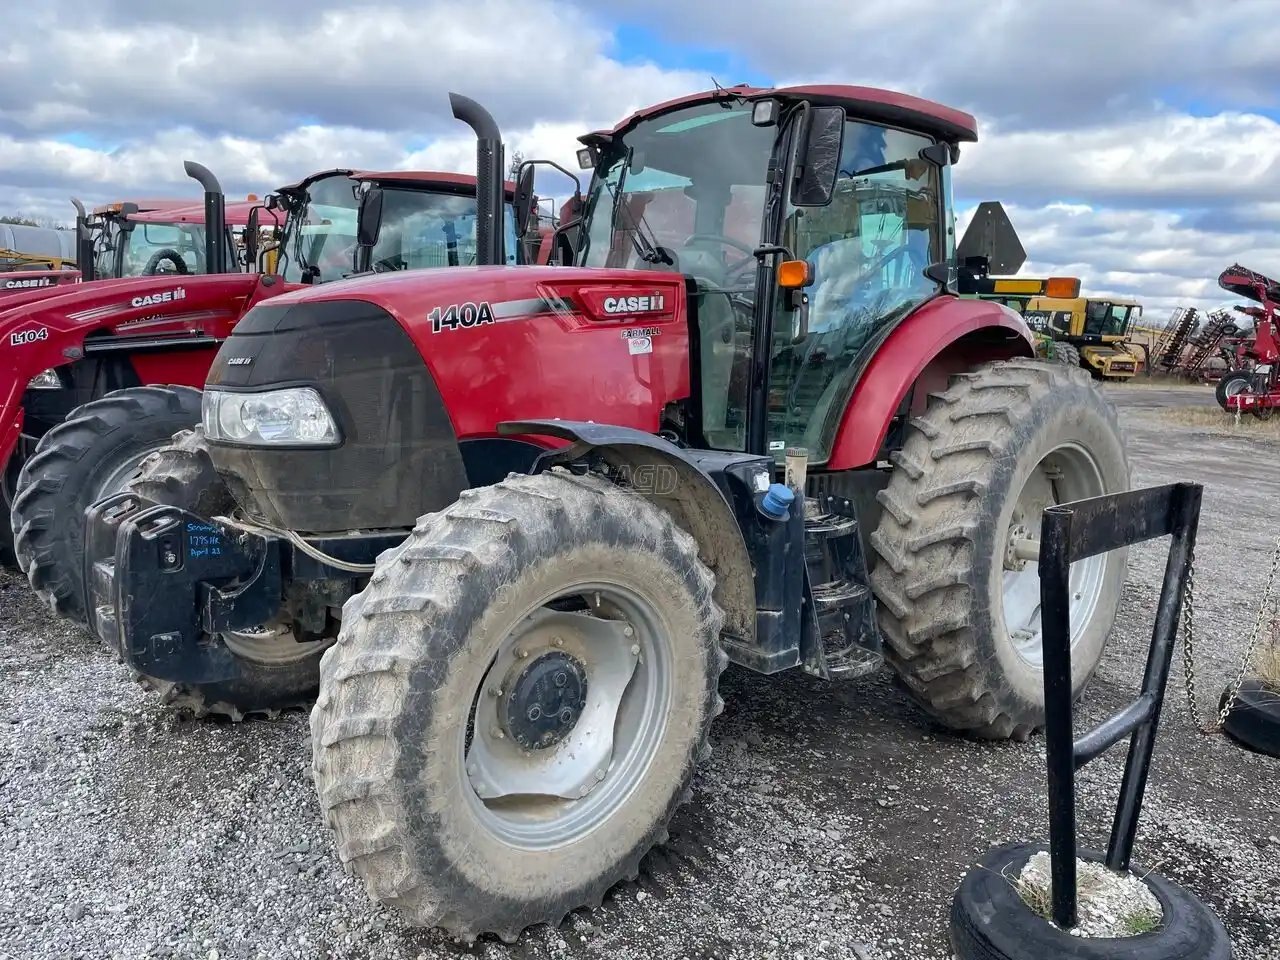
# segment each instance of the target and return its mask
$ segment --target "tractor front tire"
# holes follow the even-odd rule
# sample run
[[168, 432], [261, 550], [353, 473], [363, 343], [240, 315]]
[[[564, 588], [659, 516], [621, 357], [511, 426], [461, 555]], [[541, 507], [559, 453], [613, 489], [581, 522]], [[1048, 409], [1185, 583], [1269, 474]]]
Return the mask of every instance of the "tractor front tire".
[[[1114, 409], [1091, 383], [1087, 371], [1032, 359], [992, 363], [953, 378], [947, 391], [929, 396], [926, 412], [911, 421], [888, 486], [877, 495], [884, 513], [871, 541], [878, 558], [872, 577], [888, 661], [925, 710], [946, 726], [982, 739], [1024, 739], [1043, 725], [1045, 710], [1036, 562], [1015, 557], [1013, 543], [1038, 541], [1043, 507], [1129, 488], [1129, 470]], [[1072, 687], [1078, 697], [1097, 666], [1118, 608], [1126, 573], [1127, 551], [1118, 550], [1073, 566]]]
[[142, 386], [115, 391], [79, 407], [41, 438], [32, 457], [22, 466], [14, 491], [11, 517], [17, 562], [37, 593], [58, 616], [86, 625], [83, 543], [83, 521], [86, 508], [107, 496], [121, 491], [149, 455], [169, 443], [174, 434], [192, 427], [200, 420], [201, 391], [180, 386]]
[[[324, 640], [297, 641], [287, 631], [260, 639], [246, 635], [232, 651], [240, 669], [235, 679], [211, 683], [191, 684], [159, 679], [135, 671], [135, 677], [144, 687], [157, 692], [168, 707], [198, 717], [215, 716], [237, 721], [252, 715], [275, 717], [281, 710], [308, 705], [318, 686], [320, 658], [332, 642]], [[236, 503], [216, 471], [206, 449], [202, 430], [197, 427], [174, 436], [171, 444], [152, 455], [127, 489], [156, 503], [181, 508], [203, 517], [231, 514]]]
[[[372, 899], [394, 907], [413, 925], [436, 926], [465, 941], [492, 932], [511, 943], [530, 924], [558, 924], [575, 908], [598, 905], [611, 886], [638, 875], [640, 858], [667, 838], [667, 826], [678, 805], [689, 799], [694, 768], [709, 754], [708, 729], [722, 707], [716, 685], [727, 660], [718, 642], [724, 615], [713, 600], [714, 575], [699, 559], [697, 544], [664, 510], [599, 478], [555, 471], [470, 490], [442, 512], [424, 516], [404, 544], [382, 555], [368, 587], [345, 604], [339, 642], [323, 657], [321, 689], [311, 720], [315, 784], [342, 862], [363, 880]], [[575, 718], [557, 706], [563, 740], [527, 747], [521, 717], [535, 718], [526, 675], [550, 665], [542, 691], [583, 680], [583, 712]], [[632, 668], [617, 696], [616, 724], [608, 714], [619, 685], [605, 665], [620, 654]], [[585, 757], [602, 734], [612, 739], [604, 759]]]

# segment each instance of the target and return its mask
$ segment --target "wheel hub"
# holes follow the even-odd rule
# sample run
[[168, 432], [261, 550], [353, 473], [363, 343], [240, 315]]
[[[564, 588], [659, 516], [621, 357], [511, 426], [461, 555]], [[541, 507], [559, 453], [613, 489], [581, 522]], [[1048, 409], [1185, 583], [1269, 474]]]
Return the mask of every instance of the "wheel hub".
[[542, 750], [560, 743], [574, 728], [587, 704], [587, 677], [585, 668], [579, 660], [562, 651], [549, 651], [530, 661], [521, 661], [511, 672], [505, 685], [508, 690], [501, 716], [504, 730], [511, 739], [525, 749]]

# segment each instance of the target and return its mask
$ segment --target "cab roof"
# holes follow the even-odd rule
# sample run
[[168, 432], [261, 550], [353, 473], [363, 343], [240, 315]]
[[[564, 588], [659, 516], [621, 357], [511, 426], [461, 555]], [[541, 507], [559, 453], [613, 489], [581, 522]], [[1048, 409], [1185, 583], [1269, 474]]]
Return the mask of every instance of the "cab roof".
[[699, 104], [741, 99], [750, 102], [763, 99], [805, 100], [820, 104], [842, 106], [851, 117], [903, 127], [951, 143], [977, 141], [977, 121], [971, 114], [932, 101], [902, 93], [877, 88], [851, 85], [805, 85], [775, 88], [756, 87], [741, 84], [730, 88], [719, 88], [678, 98], [641, 109], [609, 130], [596, 131], [579, 138], [583, 143], [597, 142], [625, 132], [639, 122], [679, 109]]
[[[283, 193], [300, 191], [315, 180], [334, 175], [344, 175], [356, 181], [413, 183], [431, 188], [439, 188], [456, 192], [474, 192], [476, 185], [476, 177], [470, 174], [436, 171], [416, 171], [396, 170], [384, 171], [337, 168], [313, 174], [295, 183], [281, 187], [279, 191]], [[508, 195], [514, 195], [517, 186], [508, 180], [504, 185]]]
[[[142, 223], [204, 223], [204, 204], [186, 204], [182, 207], [153, 210], [129, 216], [131, 221]], [[250, 211], [255, 207], [262, 207], [259, 201], [237, 201], [224, 204], [226, 222], [229, 226], [238, 227], [247, 225]], [[274, 212], [264, 209], [259, 212], [260, 225], [267, 226], [280, 223]]]

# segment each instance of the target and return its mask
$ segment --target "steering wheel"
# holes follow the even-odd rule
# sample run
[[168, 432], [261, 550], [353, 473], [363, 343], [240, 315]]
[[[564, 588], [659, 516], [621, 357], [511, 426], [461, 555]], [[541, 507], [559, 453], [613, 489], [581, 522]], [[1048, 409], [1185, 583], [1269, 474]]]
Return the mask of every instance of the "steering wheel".
[[756, 259], [754, 249], [746, 244], [723, 235], [707, 233], [695, 233], [687, 237], [683, 243], [687, 246], [698, 241], [705, 241], [728, 246], [743, 252], [745, 257], [731, 264], [726, 264], [726, 275], [732, 276], [740, 271], [745, 264]]
[[155, 252], [149, 259], [143, 269], [143, 275], [156, 275], [159, 271], [159, 265], [166, 260], [172, 263], [176, 273], [185, 275], [189, 273], [187, 265], [178, 251], [170, 248], [165, 248]]

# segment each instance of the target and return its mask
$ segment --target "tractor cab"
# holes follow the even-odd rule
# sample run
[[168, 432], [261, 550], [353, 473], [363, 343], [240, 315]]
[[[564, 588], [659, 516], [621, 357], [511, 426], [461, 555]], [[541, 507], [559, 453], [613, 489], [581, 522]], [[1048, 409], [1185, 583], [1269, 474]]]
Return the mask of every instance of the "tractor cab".
[[[85, 279], [107, 279], [171, 274], [186, 275], [212, 272], [207, 261], [206, 225], [204, 207], [189, 200], [141, 200], [130, 202], [117, 202], [95, 208], [82, 226], [91, 234], [91, 275]], [[251, 202], [227, 204], [224, 243], [228, 262], [235, 262], [230, 254], [235, 248], [233, 232], [245, 226]]]
[[697, 320], [698, 398], [705, 443], [717, 449], [761, 452], [803, 445], [817, 464], [828, 460], [855, 381], [886, 336], [911, 312], [948, 291], [954, 246], [949, 169], [961, 142], [976, 140], [975, 123], [967, 114], [915, 98], [858, 87], [799, 87], [774, 90], [734, 87], [649, 108], [611, 130], [584, 135], [578, 161], [594, 170], [574, 253], [579, 266], [613, 269], [628, 268], [684, 274], [690, 285], [689, 307]]
[[[379, 273], [433, 267], [469, 265], [476, 262], [476, 220], [475, 177], [441, 172], [329, 170], [283, 188], [267, 198], [265, 209], [285, 213], [285, 223], [274, 249], [276, 272], [288, 282], [309, 283], [326, 282], [364, 273]], [[508, 202], [504, 222], [510, 264], [518, 262], [514, 212]]]

